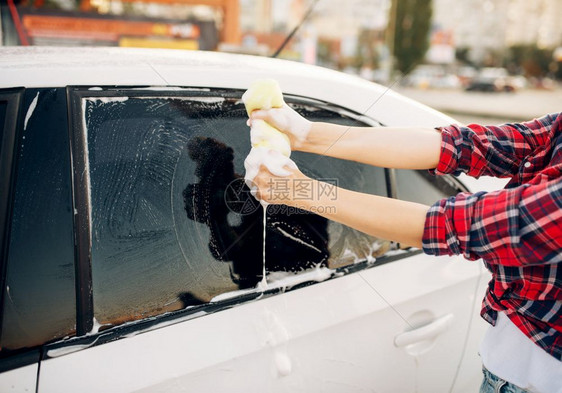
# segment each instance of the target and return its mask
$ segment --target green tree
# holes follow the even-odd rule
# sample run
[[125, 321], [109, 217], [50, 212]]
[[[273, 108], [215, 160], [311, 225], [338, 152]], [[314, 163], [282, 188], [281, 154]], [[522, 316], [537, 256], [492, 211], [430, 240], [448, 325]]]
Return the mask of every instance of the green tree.
[[382, 39], [380, 31], [363, 28], [359, 32], [357, 43], [356, 54], [354, 61], [354, 66], [359, 69], [364, 66], [374, 69], [379, 67], [379, 54], [378, 47]]
[[388, 27], [394, 30], [392, 34], [393, 39], [391, 41], [395, 64], [395, 68], [399, 70], [403, 73], [408, 73], [416, 65], [422, 61], [429, 47], [429, 34], [432, 16], [432, 0], [393, 0], [391, 10], [391, 22]]
[[538, 48], [534, 43], [529, 45], [516, 45], [509, 48], [508, 60], [506, 61], [508, 68], [520, 68], [526, 76], [535, 77], [542, 77], [548, 74], [553, 60], [553, 50], [549, 49], [544, 49]]

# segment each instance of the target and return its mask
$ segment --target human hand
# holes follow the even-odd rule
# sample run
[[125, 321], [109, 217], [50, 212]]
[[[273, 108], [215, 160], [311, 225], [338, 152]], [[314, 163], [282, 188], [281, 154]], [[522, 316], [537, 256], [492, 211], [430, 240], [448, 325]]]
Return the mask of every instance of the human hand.
[[298, 150], [306, 140], [312, 126], [312, 122], [303, 117], [285, 103], [279, 108], [256, 110], [252, 112], [248, 121], [248, 125], [251, 126], [253, 120], [263, 120], [288, 136], [293, 150]]
[[253, 193], [256, 198], [264, 205], [273, 204], [281, 204], [289, 206], [295, 206], [295, 192], [294, 185], [303, 182], [312, 180], [308, 178], [297, 168], [283, 167], [290, 174], [286, 176], [279, 176], [269, 171], [268, 166], [261, 165], [257, 175], [253, 181], [256, 187]]
[[293, 188], [296, 182], [307, 178], [300, 171], [294, 162], [289, 158], [285, 156], [278, 151], [265, 148], [253, 148], [245, 161], [246, 175], [245, 177], [246, 183], [250, 189], [253, 196], [257, 199], [265, 206], [269, 204], [291, 204], [295, 195]]

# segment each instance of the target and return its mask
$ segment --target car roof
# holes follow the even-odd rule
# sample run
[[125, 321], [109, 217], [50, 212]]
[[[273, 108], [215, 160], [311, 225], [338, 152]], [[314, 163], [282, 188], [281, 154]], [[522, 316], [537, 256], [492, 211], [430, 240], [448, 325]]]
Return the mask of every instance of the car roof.
[[[307, 68], [296, 62], [277, 60], [272, 61], [260, 57], [213, 52], [105, 47], [79, 47], [75, 48], [63, 47], [0, 47], [0, 68], [3, 76], [0, 82], [4, 87], [17, 81], [26, 85], [45, 86], [76, 84], [127, 85], [151, 84], [155, 85], [188, 84], [231, 86], [242, 85], [230, 77], [234, 74], [242, 76], [252, 73], [279, 73], [290, 74], [307, 72]], [[218, 71], [222, 72], [226, 78], [222, 78]]]
[[273, 78], [278, 81], [284, 93], [312, 98], [338, 105], [373, 118], [386, 125], [443, 125], [452, 123], [453, 119], [394, 92], [389, 88], [368, 81], [364, 79], [325, 68], [292, 61], [254, 56], [202, 51], [187, 51], [154, 49], [82, 47], [0, 47], [0, 88], [19, 87], [62, 87], [71, 85], [92, 86], [169, 86], [247, 89], [253, 80], [260, 78]]

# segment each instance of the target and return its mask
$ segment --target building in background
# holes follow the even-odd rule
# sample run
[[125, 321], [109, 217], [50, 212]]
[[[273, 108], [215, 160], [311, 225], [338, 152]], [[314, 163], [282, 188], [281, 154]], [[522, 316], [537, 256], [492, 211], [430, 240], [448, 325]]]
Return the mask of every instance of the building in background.
[[[388, 26], [392, 26], [391, 0], [318, 0], [310, 17], [300, 26], [304, 16], [314, 0], [5, 0], [5, 2], [18, 2], [19, 28], [12, 12], [4, 4], [0, 11], [0, 30], [3, 43], [13, 45], [23, 42], [22, 37], [36, 45], [112, 45], [214, 50], [270, 56], [280, 48], [293, 28], [299, 26], [298, 32], [286, 43], [280, 57], [359, 73], [369, 78], [379, 80], [389, 76], [391, 64], [389, 38], [393, 35]], [[562, 45], [562, 24], [558, 22], [562, 11], [562, 0], [433, 0], [433, 14], [430, 40], [431, 44], [425, 62], [440, 65], [452, 65], [465, 60], [477, 66], [499, 64], [509, 53], [509, 48], [518, 45], [532, 45], [552, 51]]]
[[466, 59], [476, 64], [486, 63], [490, 54], [500, 52], [505, 49], [506, 35], [508, 24], [507, 12], [509, 0], [467, 0], [460, 2], [452, 0], [434, 0], [434, 15], [433, 26], [441, 31], [451, 33], [454, 50], [466, 50]]
[[511, 0], [508, 11], [509, 25], [506, 30], [506, 44], [509, 46], [520, 44], [536, 44], [541, 48], [554, 48], [562, 44], [562, 23], [559, 22], [562, 15], [562, 0], [536, 0], [532, 1], [518, 0]]
[[465, 49], [469, 60], [477, 64], [485, 64], [491, 54], [502, 55], [509, 47], [517, 45], [536, 45], [540, 48], [554, 49], [562, 44], [562, 25], [559, 20], [562, 13], [562, 0], [466, 0], [461, 2], [453, 0], [434, 0], [434, 25], [440, 30], [452, 32], [455, 49]]
[[8, 6], [0, 9], [2, 23], [3, 41], [5, 45], [25, 44], [38, 45], [92, 45], [187, 49], [216, 50], [220, 43], [238, 44], [240, 40], [239, 17], [239, 0], [82, 0], [78, 1], [66, 0], [24, 0], [16, 7], [11, 0], [7, 0]]

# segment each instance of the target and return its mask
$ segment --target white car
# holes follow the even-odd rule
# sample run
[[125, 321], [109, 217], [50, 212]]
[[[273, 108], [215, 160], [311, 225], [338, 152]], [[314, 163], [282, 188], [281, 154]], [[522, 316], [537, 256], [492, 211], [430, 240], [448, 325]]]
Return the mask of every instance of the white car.
[[[243, 162], [251, 147], [241, 95], [258, 77], [277, 79], [289, 104], [311, 120], [374, 126], [440, 126], [455, 120], [371, 82], [330, 70], [287, 61], [221, 53], [95, 48], [0, 48], [0, 228], [2, 232], [0, 386], [2, 392], [377, 392], [476, 392], [482, 377], [477, 348], [486, 325], [478, 314], [489, 275], [480, 262], [425, 256], [421, 251], [371, 237], [315, 215], [274, 205], [268, 212], [264, 242], [263, 209], [253, 200], [243, 182]], [[390, 170], [295, 151], [292, 156], [303, 172], [350, 189], [430, 204], [441, 198], [478, 187], [478, 183], [465, 177], [434, 177], [423, 171]], [[262, 281], [264, 243], [266, 283]]]

